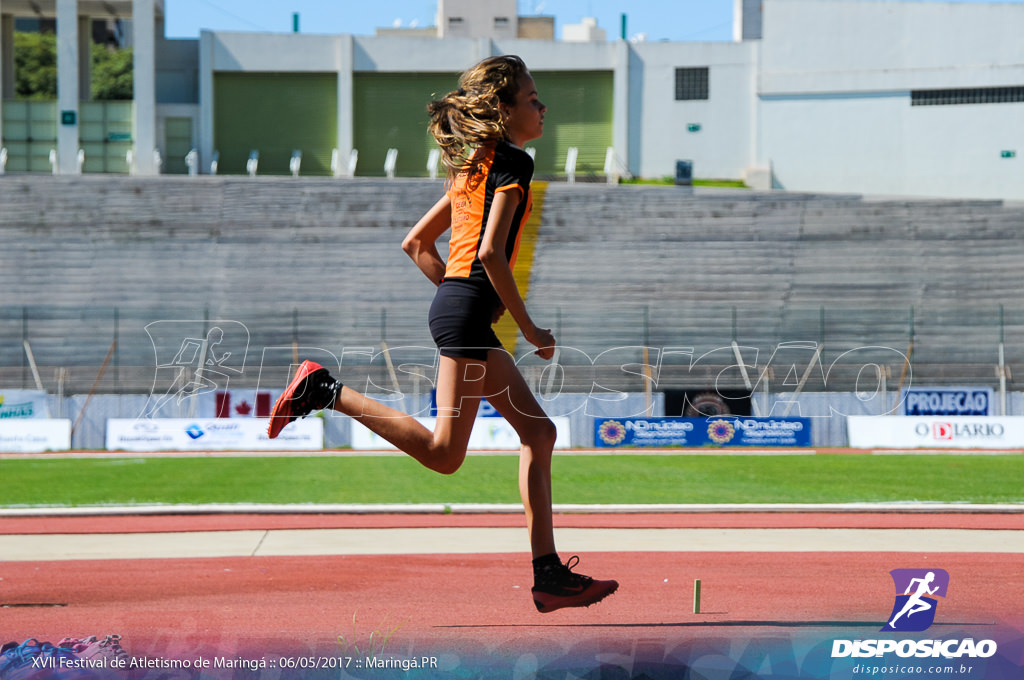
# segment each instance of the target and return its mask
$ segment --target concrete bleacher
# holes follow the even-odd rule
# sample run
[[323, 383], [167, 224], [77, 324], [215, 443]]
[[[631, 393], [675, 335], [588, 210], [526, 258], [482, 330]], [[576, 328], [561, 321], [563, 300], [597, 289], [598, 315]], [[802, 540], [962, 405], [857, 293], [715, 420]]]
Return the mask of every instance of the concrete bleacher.
[[[544, 220], [531, 284], [536, 306], [553, 300], [550, 316], [561, 321], [560, 342], [577, 347], [591, 358], [611, 347], [645, 341], [653, 347], [693, 347], [695, 358], [736, 342], [759, 350], [758, 363], [763, 365], [782, 342], [823, 343], [825, 367], [845, 352], [856, 350], [857, 361], [873, 357], [899, 375], [899, 354], [910, 355], [917, 374], [992, 382], [1000, 332], [1000, 305], [1004, 305], [1007, 362], [1024, 360], [1024, 346], [1019, 342], [1024, 324], [1016, 294], [1021, 284], [1020, 262], [1024, 256], [1024, 206], [1008, 206], [996, 201], [873, 199], [858, 196], [764, 193], [732, 190], [551, 185], [546, 198]], [[694, 384], [708, 377], [705, 373], [684, 371]], [[739, 371], [732, 371], [733, 387]]]
[[[22, 339], [28, 337], [39, 366], [88, 367], [71, 373], [77, 388], [89, 388], [116, 332], [118, 345], [115, 361], [121, 367], [153, 366], [154, 348], [145, 325], [162, 320], [235, 320], [248, 328], [250, 360], [258, 360], [264, 347], [314, 346], [339, 354], [343, 346], [379, 346], [383, 326], [390, 344], [430, 343], [424, 318], [433, 288], [399, 248], [407, 229], [439, 197], [441, 182], [214, 177], [191, 178], [26, 177], [4, 176], [0, 196], [0, 289], [6, 291], [0, 309], [0, 360], [6, 384], [24, 377]], [[125, 376], [124, 389], [144, 387], [138, 380]]]
[[[1024, 251], [1024, 208], [995, 201], [917, 200], [690, 188], [551, 184], [547, 189], [528, 302], [537, 322], [554, 328], [565, 364], [581, 366], [601, 355], [610, 366], [601, 380], [636, 388], [642, 383], [615, 365], [642, 360], [641, 344], [654, 348], [646, 357], [655, 361], [662, 347], [691, 348], [700, 365], [691, 369], [684, 353], [670, 360], [658, 386], [688, 388], [705, 384], [733, 360], [729, 344], [735, 339], [761, 367], [784, 342], [823, 343], [825, 367], [847, 352], [870, 346], [855, 357], [883, 362], [898, 377], [901, 357], [911, 351], [917, 375], [991, 383], [1001, 327], [1006, 336], [1007, 363], [1024, 361], [1024, 306], [1017, 302]], [[147, 392], [154, 382], [154, 366], [168, 350], [151, 337], [154, 321], [190, 320], [189, 336], [199, 337], [223, 320], [245, 327], [246, 368], [234, 384], [279, 383], [297, 345], [302, 355], [363, 347], [378, 352], [384, 339], [400, 358], [419, 362], [420, 355], [403, 347], [432, 347], [425, 318], [433, 288], [398, 247], [405, 233], [441, 194], [441, 181], [258, 177], [147, 178], [7, 176], [0, 181], [0, 288], [0, 385], [20, 388], [27, 379], [22, 341], [28, 338], [48, 389], [56, 367], [71, 368], [70, 393], [89, 389], [115, 336], [119, 342], [101, 390]], [[856, 365], [831, 384], [828, 389], [853, 389]], [[372, 362], [378, 380], [384, 362], [378, 355]]]

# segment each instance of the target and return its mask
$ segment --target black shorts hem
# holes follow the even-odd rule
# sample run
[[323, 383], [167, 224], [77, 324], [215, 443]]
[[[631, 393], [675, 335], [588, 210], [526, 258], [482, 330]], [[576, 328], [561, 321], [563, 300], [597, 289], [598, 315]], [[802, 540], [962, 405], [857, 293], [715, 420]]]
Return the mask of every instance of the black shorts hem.
[[439, 355], [451, 358], [458, 358], [475, 360], [484, 362], [488, 360], [490, 351], [497, 349], [501, 349], [500, 345], [496, 347], [475, 347], [471, 348], [461, 347], [439, 347]]

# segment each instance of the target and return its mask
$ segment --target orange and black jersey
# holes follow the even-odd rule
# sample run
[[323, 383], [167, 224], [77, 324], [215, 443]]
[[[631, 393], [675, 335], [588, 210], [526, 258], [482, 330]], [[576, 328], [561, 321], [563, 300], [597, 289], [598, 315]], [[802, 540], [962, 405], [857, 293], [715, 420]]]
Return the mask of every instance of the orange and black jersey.
[[532, 207], [530, 188], [533, 172], [533, 159], [523, 150], [505, 141], [500, 141], [495, 144], [481, 147], [475, 151], [469, 169], [460, 172], [448, 192], [452, 213], [449, 252], [445, 275], [445, 279], [466, 279], [470, 282], [481, 284], [493, 293], [493, 288], [479, 258], [479, 250], [494, 198], [499, 192], [518, 189], [522, 198], [517, 206], [505, 246], [505, 253], [510, 265], [514, 265], [523, 226], [528, 218]]

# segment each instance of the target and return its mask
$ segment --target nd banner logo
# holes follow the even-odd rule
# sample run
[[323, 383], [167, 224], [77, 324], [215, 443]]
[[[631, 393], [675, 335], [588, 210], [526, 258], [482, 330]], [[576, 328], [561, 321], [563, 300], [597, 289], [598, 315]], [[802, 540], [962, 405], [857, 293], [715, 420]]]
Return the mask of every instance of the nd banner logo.
[[928, 629], [934, 622], [937, 605], [937, 597], [946, 597], [949, 583], [949, 573], [942, 569], [895, 569], [890, 572], [896, 592], [894, 606], [887, 623], [881, 630], [886, 631], [919, 632]]

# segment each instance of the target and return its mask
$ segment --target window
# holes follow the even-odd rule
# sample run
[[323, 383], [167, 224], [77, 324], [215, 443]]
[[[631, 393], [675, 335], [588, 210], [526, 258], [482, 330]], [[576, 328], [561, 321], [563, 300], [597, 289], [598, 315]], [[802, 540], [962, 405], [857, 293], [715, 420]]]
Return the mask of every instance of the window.
[[510, 25], [510, 19], [507, 17], [499, 16], [494, 18], [494, 29], [507, 29]]
[[915, 90], [911, 92], [911, 106], [918, 106], [1005, 103], [1024, 102], [1024, 86], [1006, 87], [972, 88], [933, 90]]
[[455, 27], [460, 27], [463, 25], [464, 21], [463, 17], [452, 16], [448, 18], [448, 24], [450, 28]]
[[709, 100], [709, 67], [691, 67], [689, 68], [677, 68], [675, 72], [675, 100]]

